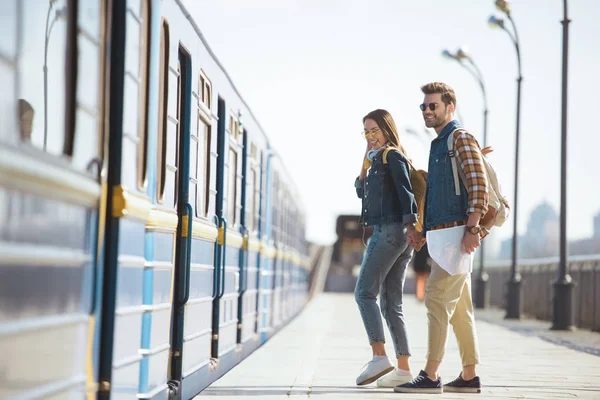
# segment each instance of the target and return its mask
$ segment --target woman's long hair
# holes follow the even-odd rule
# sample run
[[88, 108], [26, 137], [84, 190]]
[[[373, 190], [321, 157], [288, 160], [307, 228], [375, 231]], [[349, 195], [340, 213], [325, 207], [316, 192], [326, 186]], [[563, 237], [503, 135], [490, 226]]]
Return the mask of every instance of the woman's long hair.
[[378, 126], [382, 131], [387, 140], [392, 147], [397, 148], [408, 160], [408, 156], [405, 149], [401, 144], [398, 132], [394, 121], [391, 115], [388, 111], [381, 109], [377, 109], [370, 112], [365, 116], [363, 118], [363, 124], [368, 119], [375, 121]]

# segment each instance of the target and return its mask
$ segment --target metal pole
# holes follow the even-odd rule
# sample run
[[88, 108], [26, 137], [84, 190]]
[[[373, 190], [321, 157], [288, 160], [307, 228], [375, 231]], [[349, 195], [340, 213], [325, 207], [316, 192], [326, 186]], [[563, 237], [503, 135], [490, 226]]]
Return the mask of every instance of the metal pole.
[[[477, 276], [474, 304], [476, 308], [483, 309], [488, 308], [490, 295], [488, 284], [489, 276], [485, 271], [484, 260], [484, 243], [482, 242], [479, 249], [480, 263], [478, 277]], [[485, 97], [485, 90], [484, 93], [484, 105], [485, 103], [484, 115], [483, 146], [487, 147], [487, 125], [488, 127], [487, 118], [488, 114], [487, 101]], [[483, 83], [481, 83], [482, 87], [483, 90]]]
[[559, 267], [557, 279], [553, 284], [554, 293], [553, 300], [553, 320], [551, 329], [556, 330], [570, 330], [574, 329], [574, 315], [573, 311], [574, 301], [574, 284], [569, 273], [568, 256], [568, 248], [566, 227], [567, 221], [567, 102], [568, 58], [568, 26], [570, 22], [568, 18], [567, 0], [564, 0], [564, 18], [561, 22], [563, 26], [562, 84], [561, 135], [561, 194], [560, 229], [560, 244], [559, 242], [560, 256]]
[[521, 313], [521, 301], [522, 293], [521, 276], [519, 272], [517, 263], [518, 241], [518, 178], [519, 170], [520, 114], [521, 86], [522, 82], [521, 63], [518, 36], [515, 24], [510, 14], [507, 14], [515, 33], [514, 39], [509, 31], [505, 29], [509, 34], [513, 40], [516, 49], [518, 65], [517, 92], [516, 136], [515, 155], [515, 180], [513, 212], [513, 238], [512, 255], [511, 274], [510, 279], [507, 283], [506, 313], [505, 318], [510, 319], [520, 319]]
[[[443, 51], [443, 55], [455, 60], [475, 78], [479, 84], [482, 91], [484, 106], [483, 147], [487, 146], [487, 118], [488, 112], [487, 97], [481, 72], [473, 60], [470, 56], [464, 56], [454, 55], [447, 51]], [[473, 300], [475, 308], [483, 309], [489, 306], [489, 289], [487, 284], [489, 277], [485, 271], [484, 262], [484, 244], [482, 242], [479, 248], [480, 263], [479, 270], [473, 294]], [[474, 71], [462, 62], [463, 59], [467, 59], [473, 68]], [[462, 118], [459, 117], [462, 124]]]
[[[487, 284], [489, 277], [485, 271], [484, 258], [484, 243], [482, 242], [479, 248], [480, 264], [475, 289], [474, 304], [476, 308], [483, 309], [489, 306], [489, 289]], [[483, 148], [487, 146], [487, 129], [488, 123], [487, 119], [488, 113], [487, 97], [481, 72], [470, 56], [468, 59], [475, 70], [476, 74], [469, 69], [465, 67], [477, 80], [482, 91], [484, 106], [484, 108]]]
[[49, 32], [49, 28], [48, 28], [50, 16], [53, 6], [52, 0], [49, 4], [47, 15], [45, 34], [45, 42], [44, 63], [43, 67], [44, 81], [44, 131], [43, 146], [43, 150], [46, 151], [47, 143], [47, 133], [48, 125], [47, 121], [48, 117], [47, 106], [47, 56], [48, 52]]

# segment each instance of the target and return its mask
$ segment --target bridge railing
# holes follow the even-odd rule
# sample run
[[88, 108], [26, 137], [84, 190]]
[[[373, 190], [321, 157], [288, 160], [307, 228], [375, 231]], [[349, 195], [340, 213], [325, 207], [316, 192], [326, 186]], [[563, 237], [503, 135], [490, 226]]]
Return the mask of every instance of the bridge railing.
[[[569, 256], [569, 270], [572, 280], [576, 283], [575, 291], [574, 322], [577, 327], [600, 331], [600, 254], [587, 256]], [[552, 283], [557, 279], [559, 258], [521, 259], [518, 264], [522, 279], [523, 294], [521, 298], [524, 315], [548, 321], [552, 320], [553, 294], [553, 288]], [[504, 308], [506, 304], [506, 289], [510, 274], [510, 261], [495, 261], [486, 263], [486, 271], [489, 275], [490, 301], [491, 305]]]

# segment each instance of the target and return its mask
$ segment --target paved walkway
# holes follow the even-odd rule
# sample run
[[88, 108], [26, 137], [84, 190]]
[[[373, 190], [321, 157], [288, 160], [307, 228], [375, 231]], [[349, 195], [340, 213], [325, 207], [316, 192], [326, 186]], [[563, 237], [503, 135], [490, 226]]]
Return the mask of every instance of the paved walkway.
[[[299, 316], [247, 359], [203, 391], [196, 399], [284, 399], [288, 398], [351, 399], [423, 399], [427, 398], [444, 399], [600, 399], [600, 334], [588, 332], [552, 332], [547, 329], [549, 323], [536, 321], [503, 321], [500, 311], [476, 311], [482, 363], [478, 368], [484, 387], [481, 395], [471, 394], [416, 395], [394, 393], [392, 389], [382, 389], [375, 386], [359, 387], [354, 385], [355, 379], [363, 365], [371, 358], [370, 349], [353, 296], [349, 294], [321, 294], [309, 304]], [[427, 341], [426, 308], [411, 296], [406, 296], [405, 307], [412, 351], [411, 366], [416, 374], [424, 365]], [[455, 339], [452, 332], [449, 336], [446, 357], [440, 371], [444, 382], [454, 379], [459, 374], [460, 362]], [[389, 354], [394, 354], [389, 337], [386, 346]]]

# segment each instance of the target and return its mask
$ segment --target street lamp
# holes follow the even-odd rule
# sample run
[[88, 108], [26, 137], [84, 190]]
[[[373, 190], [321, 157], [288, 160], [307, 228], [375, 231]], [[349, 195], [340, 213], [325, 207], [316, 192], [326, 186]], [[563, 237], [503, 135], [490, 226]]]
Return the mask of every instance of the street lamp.
[[566, 218], [567, 211], [566, 207], [567, 199], [567, 89], [568, 67], [568, 25], [570, 21], [568, 17], [567, 0], [564, 0], [564, 18], [562, 22], [563, 28], [562, 78], [561, 127], [561, 200], [560, 223], [560, 240], [559, 244], [560, 254], [559, 269], [557, 279], [553, 284], [554, 291], [553, 302], [553, 321], [551, 329], [558, 330], [569, 330], [573, 329], [574, 284], [569, 273], [569, 268], [567, 260], [568, 254], [568, 250], [566, 230], [567, 219]]
[[[483, 147], [487, 146], [487, 124], [488, 109], [486, 92], [483, 77], [480, 70], [475, 63], [465, 45], [457, 50], [454, 54], [447, 50], [443, 50], [442, 56], [456, 61], [472, 75], [479, 84], [482, 92], [484, 105], [484, 110]], [[488, 276], [484, 269], [484, 247], [482, 242], [479, 250], [480, 260], [479, 272], [475, 290], [474, 302], [476, 308], [486, 308], [489, 302], [489, 290], [487, 286]], [[465, 60], [472, 66], [470, 67], [462, 61]]]
[[507, 284], [506, 313], [505, 318], [510, 319], [519, 319], [521, 314], [521, 276], [518, 270], [517, 261], [518, 229], [517, 230], [518, 194], [518, 177], [519, 155], [519, 138], [520, 116], [521, 83], [523, 78], [521, 71], [521, 62], [518, 33], [513, 19], [511, 15], [510, 4], [507, 0], [496, 0], [495, 4], [498, 9], [505, 13], [512, 26], [512, 33], [506, 26], [505, 21], [500, 17], [492, 16], [487, 20], [491, 28], [500, 28], [506, 32], [515, 46], [518, 66], [517, 91], [516, 137], [515, 160], [515, 182], [513, 211], [513, 216], [514, 224], [512, 253], [511, 274], [510, 279]]
[[47, 62], [48, 48], [49, 40], [52, 29], [54, 25], [57, 20], [66, 16], [66, 7], [61, 8], [55, 10], [54, 18], [50, 24], [50, 16], [54, 6], [57, 0], [50, 0], [47, 15], [45, 34], [45, 44], [44, 63], [43, 67], [44, 79], [44, 131], [43, 150], [46, 151], [47, 145], [48, 116], [47, 105], [48, 90], [47, 83]]

